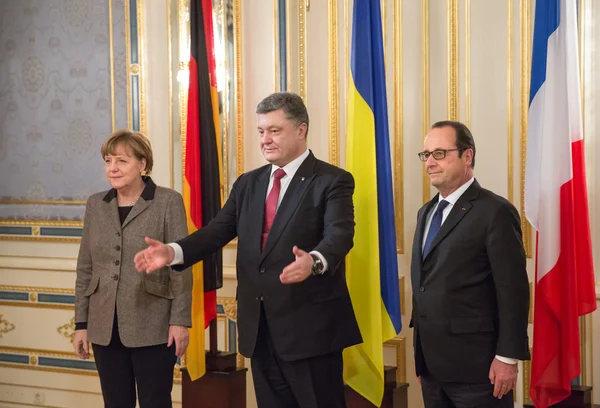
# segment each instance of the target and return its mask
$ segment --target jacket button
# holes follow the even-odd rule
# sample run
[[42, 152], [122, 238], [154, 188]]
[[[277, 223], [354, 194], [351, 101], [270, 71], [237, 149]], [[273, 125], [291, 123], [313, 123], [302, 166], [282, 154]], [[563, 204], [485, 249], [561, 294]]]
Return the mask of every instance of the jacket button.
[[120, 265], [120, 261], [119, 260], [115, 260], [114, 263], [117, 267], [118, 266]]
[[425, 288], [426, 287], [422, 286], [419, 288], [420, 292], [424, 292], [425, 290]]
[[118, 278], [118, 274], [117, 276], [116, 274], [112, 276], [112, 279], [116, 281], [117, 281], [119, 277]]
[[120, 245], [116, 245], [114, 248], [116, 251], [120, 251], [121, 248]]
[[262, 273], [260, 274], [265, 273], [265, 268], [260, 268], [260, 273]]

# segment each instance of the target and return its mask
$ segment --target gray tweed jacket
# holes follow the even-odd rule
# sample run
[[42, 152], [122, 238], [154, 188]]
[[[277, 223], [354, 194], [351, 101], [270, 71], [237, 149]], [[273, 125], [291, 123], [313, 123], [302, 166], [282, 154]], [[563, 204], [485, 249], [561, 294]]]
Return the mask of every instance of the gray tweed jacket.
[[133, 260], [136, 253], [146, 247], [145, 236], [165, 242], [174, 242], [188, 235], [184, 205], [181, 195], [173, 190], [156, 186], [150, 178], [145, 177], [146, 186], [142, 194], [124, 221], [122, 226], [119, 217], [116, 190], [94, 194], [88, 199], [77, 266], [75, 305], [75, 323], [87, 323], [88, 341], [100, 345], [108, 345], [111, 337], [116, 306], [119, 333], [122, 343], [127, 347], [140, 347], [167, 343], [169, 324], [191, 327], [192, 275], [191, 268], [179, 273], [166, 267], [149, 274], [137, 272]]

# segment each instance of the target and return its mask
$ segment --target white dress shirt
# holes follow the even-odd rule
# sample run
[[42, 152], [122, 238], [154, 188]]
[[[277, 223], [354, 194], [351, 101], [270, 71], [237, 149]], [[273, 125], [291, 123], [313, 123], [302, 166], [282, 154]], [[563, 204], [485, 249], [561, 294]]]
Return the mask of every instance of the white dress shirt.
[[[300, 156], [293, 160], [282, 168], [285, 172], [287, 174], [280, 179], [280, 191], [277, 206], [278, 209], [290, 183], [297, 171], [301, 165], [309, 155], [310, 152], [307, 148]], [[169, 265], [183, 264], [184, 260], [182, 248], [176, 243], [169, 243], [168, 245], [174, 249], [174, 259]], [[273, 174], [279, 167], [272, 164], [267, 193], [265, 197], [265, 202], [273, 186], [273, 181], [274, 179]], [[327, 270], [328, 265], [326, 260], [320, 252], [316, 251], [311, 251], [310, 254], [314, 254], [320, 259], [323, 265], [323, 273]]]
[[[442, 215], [442, 226], [454, 205], [466, 190], [472, 185], [474, 181], [474, 177], [468, 181], [446, 197], [444, 199], [440, 194], [438, 197], [438, 202], [430, 212], [427, 216], [427, 219], [422, 244], [422, 251], [423, 251], [427, 236], [428, 235], [433, 215], [437, 209], [440, 201], [444, 200], [449, 203], [444, 209]], [[496, 355], [496, 358], [500, 361], [509, 364], [516, 364], [518, 360], [511, 358], [504, 357]]]

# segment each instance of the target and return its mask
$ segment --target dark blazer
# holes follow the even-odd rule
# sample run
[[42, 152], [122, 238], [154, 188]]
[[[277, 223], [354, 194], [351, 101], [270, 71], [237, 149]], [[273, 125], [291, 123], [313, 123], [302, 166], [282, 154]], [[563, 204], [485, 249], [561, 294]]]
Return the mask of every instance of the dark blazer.
[[[184, 269], [221, 248], [237, 236], [238, 323], [240, 353], [250, 358], [254, 352], [263, 302], [269, 332], [278, 355], [285, 360], [291, 361], [330, 353], [361, 342], [361, 338], [346, 284], [344, 258], [353, 245], [354, 215], [352, 196], [354, 189], [354, 180], [350, 173], [317, 159], [310, 153], [291, 180], [277, 212], [263, 251], [261, 245], [265, 203], [271, 170], [270, 164], [240, 176], [233, 185], [229, 198], [218, 214], [207, 226], [178, 242], [184, 252]], [[306, 251], [318, 250], [328, 262], [328, 269], [323, 276], [311, 276], [302, 283], [287, 285], [281, 284], [279, 276], [284, 268], [296, 259], [292, 251], [294, 244]]]
[[169, 325], [191, 326], [191, 303], [192, 275], [189, 269], [180, 273], [165, 267], [150, 274], [140, 273], [135, 269], [134, 258], [136, 253], [146, 248], [144, 236], [163, 241], [172, 241], [185, 237], [188, 233], [183, 200], [180, 194], [173, 190], [156, 186], [150, 178], [146, 178], [146, 188], [122, 224], [119, 217], [116, 193], [114, 189], [92, 195], [87, 202], [84, 224], [78, 259], [75, 300], [75, 324], [87, 323], [88, 341], [105, 347], [110, 343], [116, 304], [121, 342], [127, 347], [140, 347], [167, 343]]
[[413, 294], [413, 309], [410, 327], [414, 327], [415, 363], [418, 376], [430, 373], [439, 381], [448, 382], [475, 383], [489, 382], [489, 369], [495, 355], [523, 360], [530, 359], [527, 334], [529, 303], [529, 288], [519, 215], [514, 206], [503, 198], [483, 188], [475, 180], [455, 204], [431, 245], [428, 255], [423, 260], [422, 245], [427, 217], [438, 201], [438, 194], [419, 210], [412, 254], [411, 274]]

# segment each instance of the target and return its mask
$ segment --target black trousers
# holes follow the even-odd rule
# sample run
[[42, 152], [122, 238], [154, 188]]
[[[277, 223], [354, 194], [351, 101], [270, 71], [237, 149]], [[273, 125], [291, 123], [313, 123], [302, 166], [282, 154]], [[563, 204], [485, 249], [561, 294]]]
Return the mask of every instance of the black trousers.
[[513, 390], [506, 394], [502, 399], [498, 399], [493, 396], [493, 392], [494, 386], [489, 382], [478, 384], [438, 382], [432, 375], [421, 376], [421, 385], [425, 408], [510, 408], [514, 407]]
[[170, 348], [165, 344], [146, 347], [127, 348], [121, 343], [115, 318], [114, 326], [111, 341], [108, 346], [103, 346], [92, 344], [95, 360], [100, 379], [105, 408], [136, 408], [136, 384], [140, 408], [172, 408], [171, 394], [173, 382], [173, 372], [176, 361], [175, 348], [174, 343]]
[[264, 310], [261, 310], [261, 317], [256, 348], [251, 359], [251, 365], [258, 408], [346, 408], [343, 378], [343, 368], [342, 351], [321, 356], [294, 361], [283, 361], [275, 351], [266, 320]]

